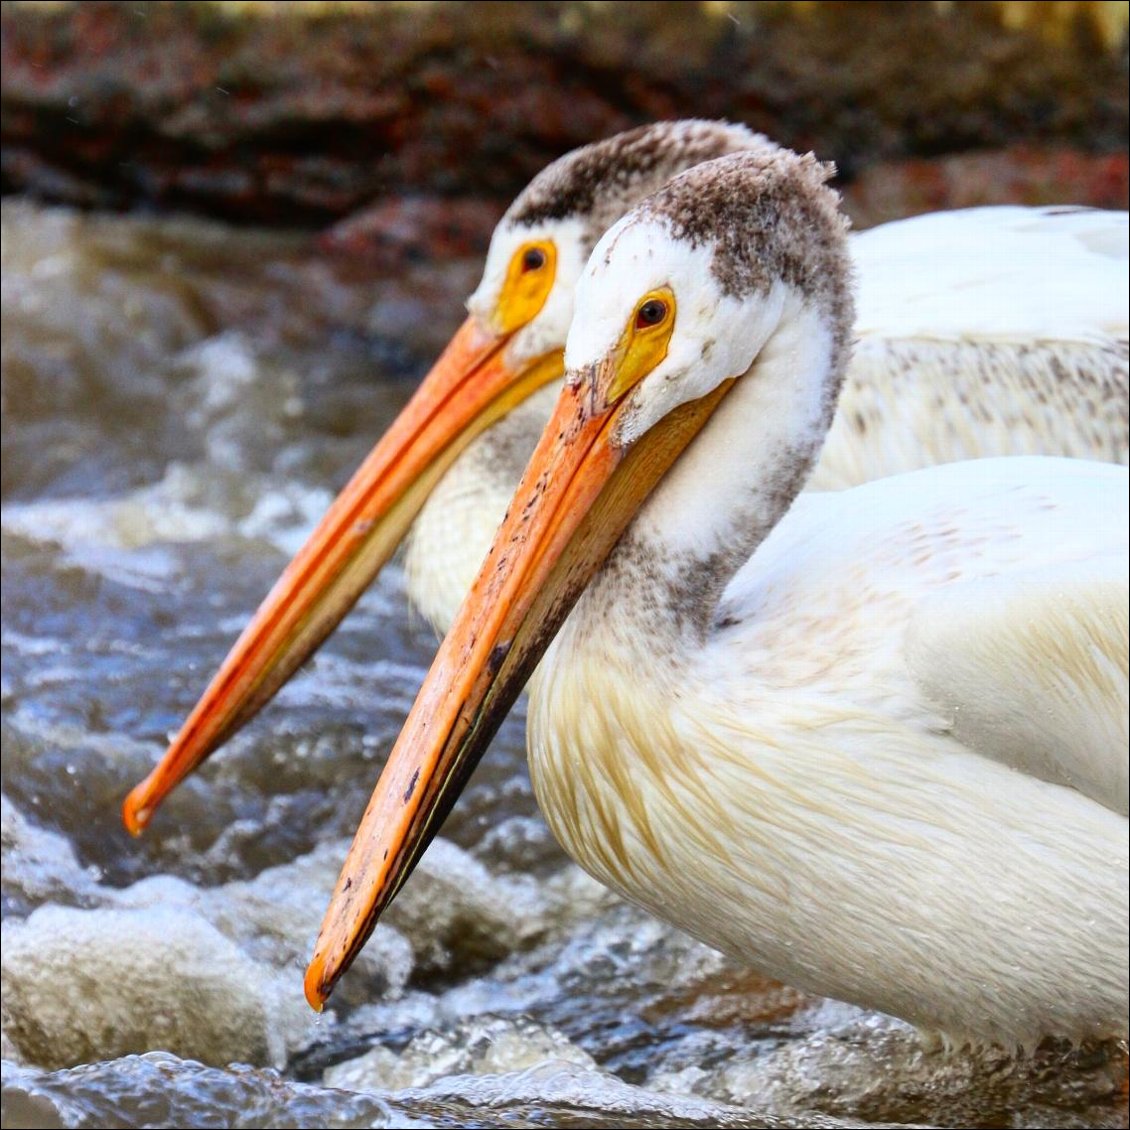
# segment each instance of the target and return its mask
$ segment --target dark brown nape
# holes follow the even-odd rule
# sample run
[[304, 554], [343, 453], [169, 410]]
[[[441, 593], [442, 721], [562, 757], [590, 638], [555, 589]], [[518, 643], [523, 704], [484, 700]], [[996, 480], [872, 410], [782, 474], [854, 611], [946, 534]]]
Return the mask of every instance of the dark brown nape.
[[624, 212], [679, 173], [698, 164], [728, 154], [753, 149], [776, 150], [775, 143], [743, 126], [720, 121], [689, 120], [659, 122], [631, 130], [567, 153], [538, 174], [512, 204], [503, 222], [519, 227], [572, 217], [584, 218], [593, 244]]
[[640, 218], [656, 218], [665, 223], [674, 238], [714, 248], [712, 271], [724, 294], [734, 296], [768, 292], [778, 279], [797, 290], [829, 316], [838, 353], [849, 342], [854, 315], [851, 288], [842, 283], [853, 276], [847, 242], [848, 221], [840, 209], [840, 197], [827, 183], [835, 174], [834, 165], [776, 146], [764, 147], [706, 162], [674, 178], [639, 207]]

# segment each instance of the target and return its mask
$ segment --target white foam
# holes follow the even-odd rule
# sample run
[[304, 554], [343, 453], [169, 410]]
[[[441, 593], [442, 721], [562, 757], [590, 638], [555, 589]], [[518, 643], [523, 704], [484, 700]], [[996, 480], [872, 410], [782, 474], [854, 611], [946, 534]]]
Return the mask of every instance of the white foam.
[[69, 564], [132, 587], [163, 592], [182, 569], [177, 559], [163, 548], [170, 545], [209, 542], [232, 537], [266, 541], [288, 557], [298, 550], [330, 504], [330, 492], [296, 483], [274, 484], [263, 476], [232, 472], [208, 464], [193, 465], [171, 463], [159, 481], [107, 499], [74, 498], [54, 499], [5, 505], [0, 523], [3, 529], [35, 543], [59, 545]]
[[245, 400], [249, 389], [260, 378], [260, 370], [251, 343], [239, 330], [229, 330], [209, 338], [182, 351], [177, 358], [178, 363], [196, 369], [201, 394], [198, 407], [192, 419], [193, 424], [202, 425], [211, 417], [235, 409]]
[[5, 894], [8, 899], [20, 898], [33, 905], [52, 900], [82, 903], [98, 898], [97, 869], [80, 865], [69, 841], [63, 836], [39, 827], [27, 820], [5, 794], [0, 799], [0, 839], [3, 848]]

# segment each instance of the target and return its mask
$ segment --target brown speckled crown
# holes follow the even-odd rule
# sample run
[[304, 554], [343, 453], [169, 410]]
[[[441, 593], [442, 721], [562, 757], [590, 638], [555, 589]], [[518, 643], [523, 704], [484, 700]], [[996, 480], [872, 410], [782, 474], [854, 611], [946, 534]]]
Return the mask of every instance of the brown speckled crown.
[[514, 227], [532, 226], [541, 222], [576, 217], [585, 221], [590, 247], [626, 211], [644, 197], [656, 191], [673, 176], [704, 161], [746, 150], [776, 150], [774, 143], [745, 127], [718, 121], [686, 120], [661, 122], [634, 129], [568, 153], [544, 169], [514, 201], [503, 220]]
[[825, 183], [835, 174], [834, 165], [781, 148], [763, 148], [730, 155], [698, 165], [671, 180], [637, 208], [637, 216], [663, 221], [674, 238], [713, 247], [712, 271], [724, 294], [738, 296], [768, 292], [775, 280], [786, 282], [822, 310], [833, 328], [835, 352], [841, 355], [850, 337], [854, 316], [851, 282], [852, 270], [847, 244], [848, 221], [839, 208], [839, 195]]

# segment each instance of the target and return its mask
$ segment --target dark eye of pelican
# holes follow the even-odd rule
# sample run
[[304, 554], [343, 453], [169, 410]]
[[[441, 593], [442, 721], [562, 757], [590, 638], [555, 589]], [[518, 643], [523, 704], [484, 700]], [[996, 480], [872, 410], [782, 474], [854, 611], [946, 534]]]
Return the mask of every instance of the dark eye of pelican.
[[530, 247], [524, 251], [522, 259], [522, 268], [523, 272], [529, 272], [539, 270], [546, 264], [546, 255], [544, 251], [537, 247]]
[[643, 304], [638, 310], [636, 318], [636, 328], [643, 328], [657, 325], [663, 321], [667, 313], [667, 304], [657, 299], [651, 299]]

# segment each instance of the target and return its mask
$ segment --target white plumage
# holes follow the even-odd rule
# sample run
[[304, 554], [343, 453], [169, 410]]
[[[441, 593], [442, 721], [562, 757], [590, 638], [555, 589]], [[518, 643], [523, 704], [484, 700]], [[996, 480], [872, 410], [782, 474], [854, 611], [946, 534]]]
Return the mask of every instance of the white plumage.
[[835, 489], [937, 463], [996, 455], [1045, 454], [1127, 463], [1128, 325], [1130, 273], [1127, 213], [1062, 207], [1032, 208], [1001, 206], [931, 214], [887, 224], [851, 237], [857, 280], [856, 348], [835, 421], [809, 487]]
[[[861, 1002], [959, 1040], [1031, 1045], [1050, 1032], [1077, 1039], [1125, 1032], [1127, 869], [1126, 785], [1127, 479], [1120, 468], [1042, 459], [1000, 459], [930, 468], [840, 492], [803, 495], [725, 590], [714, 629], [701, 646], [683, 646], [638, 607], [647, 593], [596, 588], [581, 599], [531, 685], [529, 756], [538, 802], [557, 839], [594, 875], [630, 899], [761, 972], [820, 994]], [[649, 548], [659, 554], [664, 528], [656, 528]]]
[[[592, 248], [608, 226], [675, 174], [712, 158], [743, 151], [771, 156], [778, 147], [742, 126], [695, 120], [655, 123], [576, 150], [546, 167], [514, 201], [492, 236], [481, 281], [468, 302], [470, 316], [298, 553], [228, 654], [155, 770], [126, 800], [126, 827], [139, 832], [171, 788], [261, 709], [340, 621], [401, 541], [407, 539], [408, 594], [434, 625], [448, 626], [481, 561], [552, 405], [577, 283]], [[835, 488], [939, 462], [997, 454], [1053, 454], [1127, 461], [1127, 215], [1076, 209], [992, 208], [916, 218], [854, 237], [853, 246], [862, 293], [858, 347], [824, 451], [809, 488]]]
[[872, 338], [1004, 342], [1022, 345], [1060, 342], [1111, 348], [1128, 340], [1128, 213], [1066, 206], [993, 206], [926, 214], [882, 225], [850, 236], [851, 252], [856, 271], [856, 335], [862, 343]]
[[[1117, 465], [1027, 458], [909, 469], [976, 455], [1053, 453], [1127, 460], [1126, 215], [1080, 211], [991, 209], [911, 220], [853, 238], [861, 310], [853, 316], [843, 224], [818, 166], [733, 127], [681, 122], [581, 152], [535, 181], [496, 231], [471, 318], [275, 587], [152, 774], [126, 798], [125, 823], [138, 832], [170, 789], [262, 706], [361, 593], [429, 493], [408, 548], [411, 593], [432, 620], [446, 625], [470, 588], [366, 812], [307, 976], [307, 996], [319, 1006], [405, 878], [541, 655], [529, 709], [531, 774], [548, 823], [582, 865], [636, 902], [766, 973], [807, 989], [888, 1011], [957, 1041], [1031, 1044], [1041, 1036], [1125, 1036], [1127, 1008], [1127, 474]], [[609, 224], [673, 138], [685, 163], [704, 146], [736, 154], [686, 172], [609, 229], [582, 270], [583, 217], [612, 159], [631, 153], [634, 171], [587, 219]], [[471, 583], [553, 401], [553, 391], [530, 392], [561, 370], [560, 347], [573, 309], [565, 389], [481, 573]], [[798, 495], [815, 464], [811, 483], [838, 486], [893, 475], [840, 493]]]

